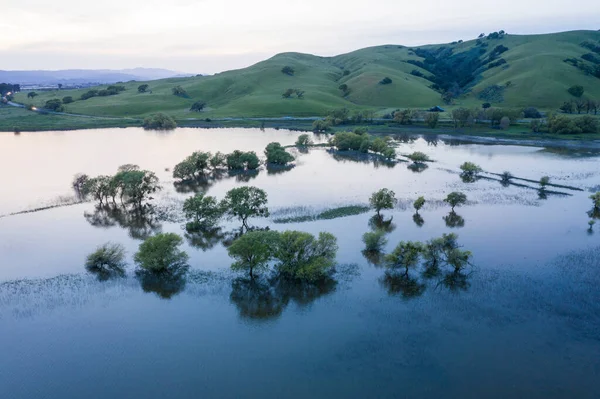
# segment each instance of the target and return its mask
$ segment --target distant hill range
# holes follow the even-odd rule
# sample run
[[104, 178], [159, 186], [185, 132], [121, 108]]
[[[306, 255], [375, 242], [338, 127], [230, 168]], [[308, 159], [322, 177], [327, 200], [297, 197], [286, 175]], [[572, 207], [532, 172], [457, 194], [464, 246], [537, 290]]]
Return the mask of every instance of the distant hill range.
[[[70, 90], [68, 94], [76, 100], [65, 107], [75, 113], [109, 116], [142, 116], [163, 111], [177, 118], [316, 116], [324, 115], [333, 109], [372, 110], [385, 114], [399, 108], [427, 109], [434, 106], [481, 108], [486, 102], [495, 107], [534, 107], [549, 111], [557, 110], [566, 100], [600, 100], [600, 32], [587, 30], [535, 35], [515, 35], [501, 31], [449, 43], [410, 47], [394, 44], [366, 48], [333, 57], [326, 57], [297, 53], [283, 53], [249, 67], [211, 75], [164, 79], [148, 82], [149, 88], [142, 93], [138, 91], [139, 82], [124, 84], [125, 89], [116, 95], [79, 98], [90, 89]], [[34, 98], [34, 105], [43, 106], [47, 100], [68, 95], [61, 92], [44, 91]], [[582, 86], [583, 94], [576, 98], [568, 89], [573, 86]], [[195, 102], [207, 104], [201, 112], [194, 112], [189, 109]], [[18, 102], [31, 103], [24, 90], [15, 97]], [[132, 79], [120, 77], [121, 82]]]
[[76, 69], [58, 70], [5, 71], [0, 69], [0, 82], [17, 83], [23, 86], [39, 85], [43, 86], [47, 85], [54, 86], [60, 84], [65, 85], [84, 85], [93, 83], [100, 84], [109, 84], [119, 82], [125, 82], [133, 80], [140, 80], [144, 81], [162, 79], [174, 77], [193, 76], [190, 74], [184, 74], [170, 70], [153, 68], [134, 68], [132, 69], [110, 70], [106, 69], [96, 70]]

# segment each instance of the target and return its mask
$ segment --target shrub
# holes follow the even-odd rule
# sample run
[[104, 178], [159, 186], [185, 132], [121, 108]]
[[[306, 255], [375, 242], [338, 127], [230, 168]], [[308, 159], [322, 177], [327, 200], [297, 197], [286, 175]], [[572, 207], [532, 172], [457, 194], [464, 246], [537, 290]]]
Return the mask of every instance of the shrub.
[[369, 147], [369, 138], [365, 135], [361, 135], [350, 132], [337, 132], [331, 140], [331, 144], [341, 151], [353, 150], [357, 151], [360, 150], [363, 143], [367, 143], [367, 150]]
[[484, 103], [483, 102], [482, 107], [483, 109], [487, 109], [491, 107], [491, 104], [488, 102]]
[[110, 275], [115, 273], [119, 274], [123, 273], [126, 265], [125, 260], [125, 249], [121, 244], [105, 243], [87, 257], [85, 265], [86, 269], [92, 272]]
[[428, 127], [433, 129], [437, 127], [439, 120], [439, 114], [435, 112], [430, 112], [426, 114], [425, 118], [425, 122]]
[[162, 113], [158, 113], [151, 116], [145, 118], [143, 122], [143, 128], [149, 130], [170, 130], [175, 129], [177, 125], [175, 121], [172, 117]]
[[392, 83], [392, 79], [388, 77], [385, 77], [378, 83], [382, 85], [387, 85]]
[[410, 154], [406, 156], [411, 160], [416, 163], [422, 163], [431, 161], [431, 160], [425, 153], [421, 152], [414, 152]]
[[452, 110], [452, 117], [455, 127], [463, 127], [471, 125], [473, 121], [473, 116], [471, 110], [462, 107]]
[[371, 252], [378, 252], [382, 251], [388, 240], [385, 237], [385, 232], [381, 230], [378, 230], [374, 232], [368, 232], [363, 235], [362, 239], [365, 245], [365, 250]]
[[63, 96], [62, 103], [64, 104], [68, 104], [74, 102], [73, 97], [71, 96], [65, 96], [64, 98]]
[[568, 91], [570, 94], [578, 98], [582, 96], [584, 92], [584, 88], [580, 85], [574, 85], [569, 88]]
[[469, 175], [477, 175], [477, 174], [482, 172], [483, 170], [480, 166], [474, 163], [470, 162], [464, 162], [460, 167], [462, 174]]
[[139, 246], [139, 250], [134, 257], [135, 262], [143, 269], [152, 272], [167, 272], [178, 269], [183, 267], [187, 267], [188, 255], [183, 251], [179, 250], [179, 247], [182, 243], [182, 239], [179, 235], [172, 233], [162, 233], [148, 238]]
[[413, 119], [415, 115], [415, 112], [411, 109], [407, 109], [403, 110], [395, 111], [394, 116], [394, 121], [402, 125], [409, 125], [413, 123]]
[[206, 102], [202, 101], [196, 101], [190, 108], [191, 111], [200, 112], [205, 108], [206, 104]]
[[510, 125], [510, 118], [506, 116], [503, 116], [500, 121], [500, 125], [499, 123], [500, 128], [504, 130], [508, 128]]
[[137, 87], [139, 88], [137, 89], [139, 93], [145, 93], [149, 87], [149, 85], [147, 84], [143, 84]]
[[290, 98], [294, 93], [294, 89], [287, 89], [282, 95], [283, 98]]
[[313, 143], [308, 134], [301, 134], [298, 138], [295, 143], [296, 146], [300, 146], [300, 147], [312, 145]]

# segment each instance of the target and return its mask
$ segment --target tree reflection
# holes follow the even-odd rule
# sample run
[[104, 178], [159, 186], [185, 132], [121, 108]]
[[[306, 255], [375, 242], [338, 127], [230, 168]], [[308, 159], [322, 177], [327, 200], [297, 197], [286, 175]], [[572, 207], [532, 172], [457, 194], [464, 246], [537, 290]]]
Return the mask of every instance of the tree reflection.
[[454, 271], [445, 274], [443, 279], [441, 280], [441, 284], [445, 287], [452, 291], [467, 291], [470, 286], [469, 275], [466, 274], [459, 271]]
[[423, 226], [425, 222], [423, 218], [419, 213], [415, 213], [413, 216], [413, 220], [415, 224], [419, 227], [421, 227]]
[[142, 207], [129, 209], [115, 205], [97, 205], [92, 213], [88, 212], [84, 212], [84, 216], [89, 223], [94, 227], [107, 228], [117, 226], [128, 230], [130, 237], [137, 239], [145, 239], [161, 230], [161, 226], [154, 206], [147, 204]]
[[278, 166], [274, 165], [268, 165], [267, 168], [267, 174], [270, 175], [276, 175], [285, 173], [294, 169], [295, 165]]
[[426, 285], [420, 282], [416, 279], [407, 274], [399, 274], [386, 272], [379, 282], [385, 287], [389, 295], [396, 295], [400, 294], [404, 299], [409, 299], [418, 297], [422, 295], [426, 289]]
[[227, 233], [223, 232], [219, 226], [215, 228], [202, 230], [191, 232], [186, 232], [185, 237], [189, 245], [195, 248], [200, 249], [205, 252], [213, 248], [218, 244], [227, 238]]
[[264, 321], [278, 318], [286, 307], [291, 301], [300, 306], [308, 306], [322, 296], [335, 292], [336, 280], [329, 278], [318, 282], [310, 283], [276, 277], [270, 280], [262, 279], [237, 278], [232, 283], [232, 291], [230, 295], [230, 300], [238, 309], [241, 318], [259, 321]]
[[384, 255], [381, 251], [376, 251], [364, 250], [363, 249], [362, 254], [368, 262], [374, 266], [379, 267], [383, 267]]
[[157, 294], [161, 299], [169, 299], [178, 294], [185, 288], [186, 282], [186, 277], [189, 267], [186, 265], [163, 272], [154, 272], [140, 269], [136, 271], [136, 275], [144, 292]]
[[465, 222], [464, 218], [459, 215], [455, 212], [451, 211], [448, 215], [443, 217], [443, 221], [444, 220], [447, 227], [452, 228], [459, 228], [464, 227], [465, 223]]
[[396, 224], [392, 223], [393, 217], [386, 221], [382, 215], [375, 215], [369, 219], [369, 227], [373, 230], [380, 230], [386, 233], [392, 233], [396, 228]]
[[476, 175], [468, 173], [461, 173], [460, 176], [461, 180], [465, 183], [473, 183], [477, 181], [480, 177]]
[[368, 164], [372, 165], [376, 168], [384, 167], [392, 169], [396, 166], [396, 162], [388, 160], [379, 155], [366, 153], [362, 153], [357, 151], [348, 151], [328, 150], [328, 151], [336, 161], [343, 162], [351, 162]]
[[549, 197], [547, 197], [547, 192], [543, 188], [538, 190], [538, 198], [541, 200], [545, 200]]
[[230, 176], [226, 170], [220, 169], [216, 169], [208, 173], [197, 179], [191, 180], [177, 181], [173, 183], [176, 192], [181, 193], [203, 193], [207, 191], [212, 186], [218, 182]]
[[229, 171], [228, 174], [229, 177], [235, 177], [236, 181], [241, 182], [248, 182], [254, 179], [259, 175], [259, 171], [257, 170], [246, 170], [242, 171]]

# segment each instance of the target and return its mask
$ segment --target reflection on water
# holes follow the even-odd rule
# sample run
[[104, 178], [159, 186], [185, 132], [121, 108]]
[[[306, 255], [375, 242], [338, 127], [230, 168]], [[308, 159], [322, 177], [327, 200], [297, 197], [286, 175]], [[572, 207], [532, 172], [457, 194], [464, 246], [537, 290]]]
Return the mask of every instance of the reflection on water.
[[381, 279], [381, 283], [385, 288], [390, 296], [400, 294], [405, 299], [415, 298], [420, 296], [425, 292], [426, 286], [425, 284], [407, 274], [398, 274], [386, 272]]
[[308, 306], [320, 297], [333, 293], [337, 284], [335, 279], [329, 278], [317, 282], [311, 283], [276, 277], [272, 279], [259, 279], [237, 278], [232, 283], [232, 291], [230, 295], [231, 302], [237, 306], [240, 317], [253, 320], [266, 320], [278, 318], [291, 301], [301, 307]]
[[189, 268], [187, 265], [178, 267], [165, 272], [153, 272], [140, 269], [136, 270], [136, 276], [140, 283], [142, 290], [147, 293], [154, 293], [162, 299], [169, 299], [183, 291], [186, 285], [186, 278]]
[[387, 233], [391, 233], [395, 230], [397, 226], [393, 222], [393, 216], [386, 220], [383, 215], [373, 215], [369, 220], [369, 227], [373, 230], [379, 230], [383, 231]]
[[[423, 217], [418, 213], [415, 213], [413, 216], [413, 221], [418, 227], [422, 227], [425, 223], [425, 221]], [[463, 223], [464, 225], [464, 220]]]
[[110, 205], [96, 205], [94, 212], [84, 212], [85, 219], [94, 227], [107, 228], [118, 226], [127, 230], [131, 238], [143, 240], [154, 234], [161, 232], [161, 224], [158, 218], [155, 206], [147, 204], [140, 208], [127, 208], [122, 206], [108, 204]]
[[454, 211], [451, 211], [449, 214], [443, 217], [446, 226], [450, 228], [461, 228], [465, 226], [465, 221], [463, 217], [459, 215]]

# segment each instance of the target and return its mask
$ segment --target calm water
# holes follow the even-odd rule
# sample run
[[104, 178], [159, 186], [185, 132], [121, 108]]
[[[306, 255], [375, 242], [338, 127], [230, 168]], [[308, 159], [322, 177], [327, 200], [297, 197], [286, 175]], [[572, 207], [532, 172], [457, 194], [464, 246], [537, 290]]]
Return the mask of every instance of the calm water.
[[[404, 162], [391, 167], [374, 161], [337, 156], [321, 148], [297, 154], [296, 167], [288, 171], [260, 171], [255, 175], [225, 176], [199, 188], [221, 199], [230, 188], [248, 183], [267, 190], [272, 218], [250, 220], [255, 226], [333, 233], [339, 241], [337, 285], [308, 293], [281, 291], [269, 297], [251, 297], [229, 269], [231, 262], [219, 236], [185, 241], [192, 270], [185, 283], [165, 287], [135, 278], [132, 258], [143, 237], [159, 231], [183, 233], [178, 210], [191, 189], [174, 185], [168, 170], [193, 151], [263, 150], [270, 141], [292, 144], [299, 134], [286, 131], [179, 129], [167, 135], [130, 128], [0, 136], [0, 216], [72, 201], [71, 180], [75, 173], [112, 174], [120, 164], [133, 163], [157, 173], [165, 189], [154, 198], [158, 216], [145, 221], [118, 220], [86, 203], [0, 218], [0, 398], [172, 398], [309, 397], [387, 398], [410, 397], [452, 398], [457, 397], [596, 398], [600, 396], [600, 235], [587, 233], [589, 194], [600, 187], [600, 158], [596, 155], [513, 146], [454, 145], [440, 141], [411, 140], [398, 144], [400, 154], [421, 150], [437, 161], [421, 173], [412, 172]], [[384, 270], [362, 255], [361, 235], [370, 230], [370, 214], [303, 223], [276, 224], [275, 219], [319, 212], [337, 206], [366, 204], [371, 193], [384, 186], [394, 190], [401, 204], [385, 216], [393, 216], [388, 252], [401, 240], [426, 240], [451, 231], [459, 234], [461, 244], [474, 253], [474, 264], [464, 289], [452, 290], [435, 280], [426, 281], [422, 294], [411, 298], [383, 283]], [[503, 185], [492, 180], [463, 183], [455, 171], [464, 160], [480, 164], [484, 170], [535, 179], [548, 174], [554, 183], [580, 187], [585, 191], [554, 189], [570, 196], [551, 195], [541, 200], [536, 189]], [[84, 271], [85, 256], [107, 240], [122, 243], [128, 249], [129, 266], [127, 278], [101, 282]], [[462, 190], [469, 196], [469, 204], [456, 210], [463, 219], [463, 227], [448, 227], [444, 219], [450, 210], [440, 202], [448, 192]], [[423, 194], [429, 202], [421, 212], [425, 224], [418, 226], [413, 220], [412, 201]], [[236, 222], [223, 222], [222, 235], [237, 228]]]

